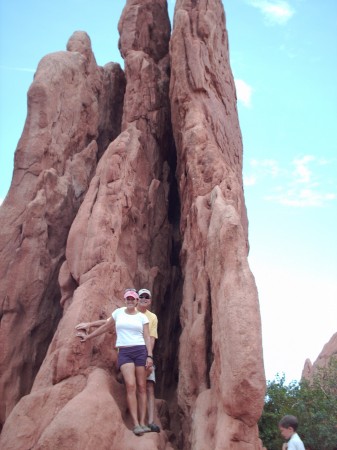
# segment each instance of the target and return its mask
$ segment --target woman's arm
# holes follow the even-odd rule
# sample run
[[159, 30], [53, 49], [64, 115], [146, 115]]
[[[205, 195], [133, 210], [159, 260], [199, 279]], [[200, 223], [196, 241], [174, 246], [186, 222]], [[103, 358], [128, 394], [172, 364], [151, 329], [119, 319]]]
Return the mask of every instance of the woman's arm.
[[108, 319], [104, 319], [96, 321], [90, 322], [86, 322], [80, 323], [75, 326], [75, 329], [80, 330], [84, 330], [88, 333], [89, 332], [91, 327], [99, 327], [104, 324], [112, 318], [110, 316]]
[[114, 320], [105, 320], [103, 324], [104, 325], [99, 326], [96, 330], [89, 334], [87, 334], [83, 331], [79, 331], [76, 335], [80, 338], [81, 342], [85, 342], [108, 331], [113, 327], [115, 323]]

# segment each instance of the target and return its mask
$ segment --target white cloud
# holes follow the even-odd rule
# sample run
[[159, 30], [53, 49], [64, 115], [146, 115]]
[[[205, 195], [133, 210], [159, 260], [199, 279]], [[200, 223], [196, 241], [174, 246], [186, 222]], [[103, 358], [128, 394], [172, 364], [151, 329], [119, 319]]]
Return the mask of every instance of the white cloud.
[[237, 94], [237, 96], [238, 100], [242, 102], [245, 107], [249, 108], [253, 105], [251, 105], [251, 100], [253, 89], [253, 88], [244, 81], [240, 79], [235, 79], [235, 83]]
[[250, 175], [252, 176], [247, 176], [243, 177], [243, 182], [244, 186], [252, 186], [256, 184], [257, 180], [256, 176], [254, 175]]
[[295, 169], [293, 173], [296, 182], [301, 183], [309, 183], [311, 180], [312, 173], [310, 169], [307, 167], [308, 163], [314, 161], [315, 159], [314, 157], [310, 155], [306, 155], [300, 159], [295, 159], [293, 162], [294, 166], [295, 164]]
[[[275, 202], [285, 206], [298, 207], [321, 207], [337, 200], [337, 190], [335, 174], [336, 168], [336, 160], [329, 161], [323, 158], [319, 159], [311, 155], [306, 155], [281, 165], [277, 160], [267, 159], [262, 160], [252, 159], [249, 163], [248, 169], [244, 170], [244, 186], [261, 185], [266, 193], [264, 200]], [[276, 180], [277, 185], [273, 184]]]
[[336, 194], [332, 193], [320, 193], [312, 189], [308, 189], [292, 190], [291, 189], [277, 195], [265, 196], [266, 200], [276, 201], [276, 202], [286, 206], [299, 207], [320, 207], [327, 203], [326, 202], [335, 200], [337, 198]]
[[259, 178], [266, 175], [271, 175], [272, 177], [276, 177], [280, 172], [279, 163], [275, 160], [270, 159], [260, 160], [252, 159], [250, 162], [250, 166], [255, 170], [258, 172]]
[[323, 166], [332, 164], [336, 162], [336, 158], [332, 159], [328, 159], [323, 157], [320, 157], [317, 161], [319, 165]]
[[289, 19], [293, 16], [295, 12], [288, 2], [283, 0], [246, 0], [250, 5], [260, 10], [263, 15], [269, 24], [277, 24], [282, 25], [288, 22]]
[[10, 70], [11, 71], [28, 72], [35, 73], [36, 69], [27, 68], [21, 67], [12, 67], [0, 65], [0, 69]]

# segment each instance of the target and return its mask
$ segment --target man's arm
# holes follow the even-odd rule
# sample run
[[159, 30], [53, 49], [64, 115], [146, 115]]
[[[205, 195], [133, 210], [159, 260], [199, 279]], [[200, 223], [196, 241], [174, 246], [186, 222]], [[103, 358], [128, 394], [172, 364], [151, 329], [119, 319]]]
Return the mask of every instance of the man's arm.
[[[149, 325], [150, 337], [149, 339], [150, 341], [151, 354], [153, 355], [154, 348], [156, 340], [158, 336], [157, 328], [158, 326], [158, 320], [156, 315], [153, 316], [151, 325]], [[146, 373], [147, 373], [147, 377], [153, 370], [153, 368], [152, 367], [148, 367]]]
[[154, 313], [150, 318], [149, 327], [151, 343], [151, 347], [153, 351], [153, 349], [155, 344], [155, 341], [158, 337], [158, 319], [156, 315]]
[[[149, 344], [150, 342], [151, 355], [153, 355], [154, 345], [155, 347], [155, 342], [158, 336], [157, 328], [158, 326], [158, 321], [157, 317], [154, 313], [149, 319], [150, 320], [149, 327]], [[146, 368], [146, 376], [148, 376], [152, 373], [153, 369], [153, 366], [149, 366], [147, 367]]]
[[143, 331], [144, 339], [147, 350], [148, 356], [146, 360], [146, 364], [145, 367], [146, 369], [150, 369], [153, 365], [153, 355], [151, 345], [151, 340], [149, 330], [149, 324], [147, 323], [143, 325]]
[[153, 353], [154, 348], [155, 344], [156, 338], [152, 336], [150, 336], [150, 344], [152, 352], [153, 355]]

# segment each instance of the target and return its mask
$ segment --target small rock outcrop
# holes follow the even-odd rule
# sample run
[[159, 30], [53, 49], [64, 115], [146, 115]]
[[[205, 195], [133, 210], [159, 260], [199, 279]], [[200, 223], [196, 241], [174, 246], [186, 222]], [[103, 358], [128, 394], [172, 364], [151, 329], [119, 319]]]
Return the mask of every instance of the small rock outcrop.
[[302, 378], [311, 381], [318, 372], [320, 368], [328, 367], [329, 362], [333, 357], [337, 358], [337, 332], [331, 338], [324, 346], [322, 350], [318, 356], [315, 362], [313, 364], [308, 358], [305, 362], [304, 367], [302, 373]]
[[[103, 449], [148, 450], [263, 449], [258, 436], [257, 422], [262, 411], [265, 389], [258, 296], [254, 278], [248, 266], [248, 223], [242, 183], [242, 142], [236, 107], [235, 87], [230, 67], [225, 17], [221, 0], [177, 0], [172, 35], [165, 0], [127, 0], [119, 24], [119, 47], [125, 62], [124, 71], [116, 64], [97, 67], [88, 35], [77, 31], [68, 42], [67, 51], [46, 56], [41, 62], [30, 90], [27, 122], [16, 152], [15, 170], [10, 192], [0, 210], [0, 292], [2, 300], [0, 337], [4, 349], [1, 353], [2, 430], [0, 441], [1, 449]], [[116, 307], [123, 306], [123, 289], [148, 287], [154, 293], [153, 308], [159, 319], [159, 338], [155, 350], [157, 373], [157, 417], [163, 432], [136, 437], [131, 431], [124, 386], [118, 382], [113, 335], [107, 334], [81, 345], [73, 328], [78, 322], [107, 318]]]

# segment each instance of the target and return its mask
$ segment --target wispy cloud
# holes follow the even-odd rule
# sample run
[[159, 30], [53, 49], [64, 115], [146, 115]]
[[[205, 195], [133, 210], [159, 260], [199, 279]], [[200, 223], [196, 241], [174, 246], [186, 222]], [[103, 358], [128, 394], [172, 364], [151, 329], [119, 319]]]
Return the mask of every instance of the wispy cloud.
[[295, 166], [295, 170], [293, 172], [294, 177], [294, 181], [298, 183], [307, 184], [311, 182], [312, 172], [308, 166], [308, 162], [309, 163], [315, 160], [315, 158], [314, 157], [310, 155], [306, 155], [300, 159], [297, 159], [293, 160], [293, 165]]
[[260, 10], [268, 24], [274, 24], [283, 25], [287, 23], [290, 18], [294, 15], [295, 11], [286, 0], [246, 0], [250, 5]]
[[332, 193], [320, 193], [312, 189], [301, 189], [297, 190], [293, 189], [289, 189], [289, 190], [282, 192], [278, 195], [265, 196], [265, 200], [275, 201], [283, 205], [297, 207], [320, 207], [325, 205], [329, 201], [334, 200], [337, 198], [336, 194]]
[[261, 160], [253, 159], [249, 161], [249, 169], [248, 167], [249, 174], [244, 173], [243, 180], [244, 186], [253, 186], [261, 182], [265, 179], [271, 176], [273, 178], [277, 177], [281, 170], [277, 161], [271, 159], [267, 159]]
[[8, 66], [0, 65], [0, 69], [8, 70], [12, 71], [27, 72], [33, 73], [37, 70], [35, 69], [20, 67], [12, 67]]
[[245, 107], [249, 108], [252, 106], [251, 101], [253, 90], [253, 88], [244, 81], [240, 79], [235, 79], [235, 83], [237, 94], [237, 96], [238, 100], [242, 102]]
[[249, 162], [249, 167], [244, 177], [244, 182], [245, 186], [262, 185], [267, 195], [263, 196], [265, 200], [275, 202], [284, 205], [295, 207], [318, 207], [327, 205], [329, 202], [337, 200], [337, 187], [334, 175], [336, 168], [336, 160], [329, 160], [322, 158], [317, 158], [312, 155], [304, 155], [306, 156], [294, 159], [281, 167], [280, 163], [274, 160], [258, 160], [254, 159]]
[[250, 162], [251, 167], [255, 169], [259, 174], [261, 177], [261, 175], [266, 174], [270, 175], [273, 177], [279, 175], [281, 168], [280, 170], [279, 163], [275, 160], [270, 159], [260, 160], [252, 159]]
[[252, 186], [256, 184], [257, 180], [256, 176], [255, 175], [252, 175], [248, 176], [244, 176], [243, 178], [243, 182], [245, 186]]

